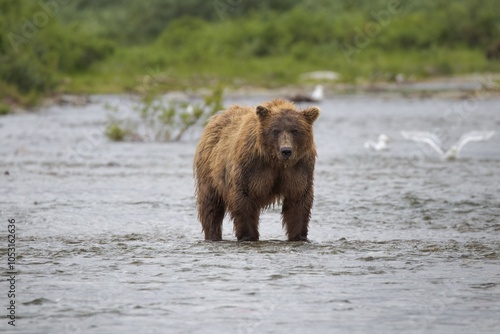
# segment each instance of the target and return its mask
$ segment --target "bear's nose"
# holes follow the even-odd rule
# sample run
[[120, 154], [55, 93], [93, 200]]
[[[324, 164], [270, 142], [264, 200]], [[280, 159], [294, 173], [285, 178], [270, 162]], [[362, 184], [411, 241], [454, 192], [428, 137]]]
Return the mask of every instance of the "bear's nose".
[[290, 147], [282, 147], [280, 150], [281, 153], [284, 158], [289, 158], [292, 154], [292, 148]]

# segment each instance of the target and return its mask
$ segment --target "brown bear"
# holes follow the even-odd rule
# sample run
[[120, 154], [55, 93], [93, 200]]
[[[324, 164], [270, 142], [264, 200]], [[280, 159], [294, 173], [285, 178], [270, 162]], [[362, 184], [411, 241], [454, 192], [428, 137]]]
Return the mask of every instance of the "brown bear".
[[319, 109], [313, 106], [301, 111], [291, 102], [281, 99], [277, 99], [262, 104], [254, 108], [234, 105], [225, 111], [212, 117], [204, 130], [197, 147], [194, 160], [198, 214], [206, 240], [222, 240], [222, 224], [226, 211], [234, 221], [234, 229], [237, 239], [241, 241], [259, 240], [258, 228], [260, 211], [276, 203], [282, 202], [282, 219], [289, 241], [307, 241], [308, 227], [313, 200], [313, 181], [316, 155], [312, 126], [319, 115]]

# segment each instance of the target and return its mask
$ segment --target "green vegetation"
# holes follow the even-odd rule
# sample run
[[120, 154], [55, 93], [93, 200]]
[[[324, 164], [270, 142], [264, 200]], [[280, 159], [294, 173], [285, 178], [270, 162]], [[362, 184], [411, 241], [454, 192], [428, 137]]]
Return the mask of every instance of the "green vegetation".
[[56, 9], [49, 9], [39, 4], [49, 2], [0, 0], [0, 89], [0, 98], [8, 97], [19, 103], [27, 105], [36, 104], [39, 95], [53, 92], [64, 85], [64, 76], [71, 76], [86, 71], [93, 63], [101, 60], [113, 52], [114, 47], [111, 42], [86, 32], [82, 27], [76, 24], [63, 24], [58, 18]]
[[10, 111], [10, 107], [7, 105], [3, 103], [0, 103], [0, 116], [3, 115], [5, 115], [9, 113]]
[[128, 135], [128, 131], [120, 126], [118, 123], [112, 123], [107, 126], [106, 131], [105, 133], [108, 138], [113, 141], [124, 141], [127, 135]]
[[163, 90], [205, 87], [220, 83], [231, 86], [254, 85], [272, 87], [299, 83], [301, 73], [318, 70], [337, 71], [344, 82], [391, 80], [398, 72], [417, 78], [500, 70], [500, 55], [486, 58], [486, 53], [500, 42], [500, 2], [496, 0], [418, 0], [340, 0], [336, 1], [322, 0], [151, 0], [146, 2], [117, 0], [30, 0], [22, 1], [0, 0], [0, 100], [8, 97], [22, 104], [34, 104], [39, 95], [57, 92], [95, 93], [136, 91], [142, 87], [144, 78], [162, 75], [158, 88]]
[[181, 140], [188, 130], [196, 125], [204, 125], [211, 116], [224, 108], [222, 104], [223, 96], [223, 86], [217, 86], [212, 93], [205, 96], [201, 102], [191, 104], [187, 102], [174, 100], [164, 101], [160, 95], [155, 92], [155, 90], [147, 91], [138, 104], [131, 107], [136, 114], [131, 116], [123, 116], [123, 110], [116, 106], [112, 106], [108, 105], [107, 108], [110, 112], [109, 119], [106, 130], [106, 134], [108, 138], [114, 141], [153, 141], [160, 142]]

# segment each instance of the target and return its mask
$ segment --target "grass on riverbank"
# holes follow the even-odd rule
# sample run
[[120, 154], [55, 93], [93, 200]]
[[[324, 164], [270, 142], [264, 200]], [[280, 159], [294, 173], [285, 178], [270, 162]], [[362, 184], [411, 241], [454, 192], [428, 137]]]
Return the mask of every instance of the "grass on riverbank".
[[153, 86], [169, 90], [177, 89], [186, 90], [215, 85], [221, 83], [229, 87], [254, 86], [269, 88], [291, 85], [302, 85], [300, 75], [306, 72], [322, 70], [334, 71], [340, 74], [339, 82], [360, 83], [386, 81], [394, 81], [396, 75], [402, 73], [407, 78], [418, 80], [439, 76], [446, 76], [488, 72], [500, 72], [500, 61], [488, 61], [479, 50], [438, 48], [427, 50], [420, 50], [381, 52], [373, 49], [362, 50], [349, 61], [340, 51], [322, 52], [318, 50], [310, 50], [311, 54], [301, 61], [293, 55], [281, 55], [262, 58], [239, 58], [217, 57], [196, 62], [171, 61], [172, 56], [168, 51], [155, 47], [136, 47], [120, 50], [105, 61], [91, 67], [88, 71], [68, 76], [59, 90], [68, 93], [115, 93], [135, 91]]

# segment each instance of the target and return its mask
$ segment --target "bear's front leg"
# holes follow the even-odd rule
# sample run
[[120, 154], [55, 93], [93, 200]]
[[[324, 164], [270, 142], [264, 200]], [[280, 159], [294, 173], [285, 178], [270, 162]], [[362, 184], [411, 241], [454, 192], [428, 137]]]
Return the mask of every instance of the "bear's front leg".
[[283, 224], [286, 230], [289, 241], [308, 241], [307, 237], [308, 235], [308, 226], [310, 218], [310, 214], [313, 202], [313, 197], [312, 192], [308, 192], [305, 196], [298, 200], [294, 200], [286, 198], [283, 200], [282, 213]]
[[234, 230], [238, 241], [259, 241], [259, 233], [258, 229], [260, 209], [247, 197], [246, 199], [241, 199], [235, 202], [233, 208], [231, 211], [231, 215], [234, 221]]

